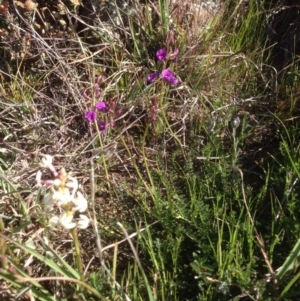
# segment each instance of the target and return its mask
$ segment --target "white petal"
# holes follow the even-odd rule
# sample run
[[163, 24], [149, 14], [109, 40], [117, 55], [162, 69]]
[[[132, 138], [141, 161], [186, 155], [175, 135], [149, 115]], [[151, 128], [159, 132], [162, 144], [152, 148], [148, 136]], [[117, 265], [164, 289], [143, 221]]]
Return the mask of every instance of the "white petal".
[[41, 237], [43, 238], [44, 242], [48, 247], [49, 245], [49, 241], [47, 237], [45, 236]]
[[53, 194], [50, 192], [46, 194], [45, 194], [42, 201], [44, 206], [45, 210], [51, 210], [53, 208], [55, 201], [53, 198]]
[[41, 184], [42, 172], [39, 170], [36, 175], [36, 181], [38, 186], [42, 185]]
[[52, 168], [53, 157], [50, 155], [46, 155], [44, 156], [46, 157], [42, 158], [41, 163], [42, 167], [49, 168], [51, 166]]
[[57, 226], [57, 225], [59, 221], [59, 217], [58, 216], [54, 216], [50, 218], [49, 223], [50, 227], [52, 227], [52, 228], [56, 226]]
[[76, 192], [78, 189], [79, 185], [77, 179], [74, 177], [68, 177], [68, 180], [71, 180], [71, 182], [69, 182], [65, 185], [69, 188], [72, 189], [72, 197], [74, 197]]
[[59, 219], [60, 224], [66, 229], [71, 229], [75, 227], [76, 227], [76, 223], [72, 222], [73, 218], [73, 215], [69, 215], [65, 212], [63, 213], [62, 213]]
[[55, 190], [55, 192], [53, 194], [53, 200], [57, 202], [59, 206], [61, 206], [69, 202], [70, 202], [70, 194], [68, 189], [66, 189], [65, 188], [64, 193]]
[[58, 186], [56, 187], [60, 186], [61, 182], [61, 180], [57, 178], [53, 180], [53, 185]]
[[64, 228], [68, 230], [72, 229], [76, 227], [76, 223], [72, 222], [74, 223], [61, 223], [61, 224]]
[[73, 210], [81, 212], [83, 212], [87, 209], [88, 205], [86, 198], [82, 195], [82, 193], [78, 191], [77, 193], [77, 197], [73, 199], [73, 203], [77, 206], [73, 208]]
[[82, 229], [86, 229], [89, 225], [89, 218], [85, 215], [80, 215], [79, 214], [80, 218], [77, 223], [77, 228]]

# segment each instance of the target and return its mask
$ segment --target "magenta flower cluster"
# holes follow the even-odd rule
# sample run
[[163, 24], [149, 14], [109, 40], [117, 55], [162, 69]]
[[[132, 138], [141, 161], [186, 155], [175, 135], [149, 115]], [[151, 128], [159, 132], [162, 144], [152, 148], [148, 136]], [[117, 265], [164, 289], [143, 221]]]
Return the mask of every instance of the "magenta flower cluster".
[[[89, 122], [93, 122], [97, 120], [98, 116], [98, 112], [106, 113], [107, 111], [107, 104], [103, 101], [99, 101], [96, 105], [96, 110], [88, 110], [85, 114], [85, 119]], [[100, 131], [104, 131], [106, 130], [108, 125], [110, 125], [110, 123], [107, 123], [103, 120], [99, 120], [98, 123], [98, 127]]]
[[[161, 78], [166, 82], [172, 85], [177, 85], [179, 81], [175, 76], [174, 72], [168, 69], [163, 69], [161, 73]], [[164, 49], [159, 49], [156, 53], [156, 57], [158, 61], [162, 61], [166, 60], [168, 56], [168, 52]], [[159, 76], [159, 72], [154, 72], [147, 77], [147, 82], [150, 83], [154, 82]], [[179, 51], [177, 50], [179, 49], [175, 49], [171, 55], [170, 57], [171, 57], [173, 62], [177, 62], [178, 58], [177, 57]]]
[[[110, 126], [114, 126], [115, 120], [114, 122], [114, 117], [119, 115], [121, 114], [121, 110], [116, 110], [116, 103], [114, 100], [110, 100], [106, 102], [102, 100], [99, 100], [96, 104], [94, 110], [88, 110], [85, 114], [85, 119], [89, 122], [96, 122], [99, 117], [101, 119], [96, 123], [98, 124], [98, 128], [100, 131], [104, 131]], [[99, 86], [104, 80], [104, 78], [103, 77], [99, 77], [97, 82], [93, 86], [93, 92], [95, 96], [100, 96], [102, 91], [101, 90]], [[82, 94], [85, 99], [89, 99], [89, 97], [86, 92], [85, 90]]]
[[110, 100], [107, 102], [105, 102], [101, 100], [96, 103], [95, 110], [90, 110], [85, 113], [85, 119], [89, 122], [93, 122], [97, 120], [99, 116], [104, 118], [98, 121], [98, 125], [99, 131], [104, 131], [110, 126], [114, 126], [115, 122], [113, 117], [118, 116], [121, 114], [121, 110], [116, 110], [116, 103], [114, 100]]
[[[174, 72], [168, 69], [164, 69], [161, 74], [162, 79], [166, 82], [172, 85], [177, 85], [179, 81], [178, 80], [175, 76]], [[150, 83], [154, 82], [157, 78], [158, 78], [159, 74], [158, 72], [155, 72], [151, 74], [147, 77], [147, 82]]]
[[[163, 61], [168, 60], [176, 63], [178, 60], [178, 55], [179, 51], [177, 48], [169, 53], [166, 49], [162, 48], [156, 51], [156, 59], [159, 61]], [[163, 69], [161, 73], [161, 78], [166, 82], [172, 85], [177, 85], [179, 81], [176, 77], [174, 73], [174, 72], [169, 69]], [[154, 72], [148, 76], [147, 77], [147, 82], [150, 83], [154, 82], [159, 76], [159, 72]], [[167, 44], [169, 45], [173, 45], [174, 43], [174, 33], [172, 30], [169, 32], [169, 36], [167, 39]]]
[[157, 113], [159, 106], [158, 100], [156, 98], [151, 100], [151, 104], [149, 109], [150, 113], [148, 119], [153, 122], [155, 122], [157, 118]]

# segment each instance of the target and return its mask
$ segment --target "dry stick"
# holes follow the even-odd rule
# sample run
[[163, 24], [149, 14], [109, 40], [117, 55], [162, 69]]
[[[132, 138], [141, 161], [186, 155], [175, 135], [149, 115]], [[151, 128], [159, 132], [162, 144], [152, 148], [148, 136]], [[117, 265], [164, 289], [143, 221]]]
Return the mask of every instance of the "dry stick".
[[276, 275], [273, 269], [267, 254], [265, 250], [263, 241], [258, 232], [254, 224], [254, 221], [251, 215], [246, 199], [245, 191], [244, 188], [243, 173], [241, 169], [237, 167], [232, 167], [233, 169], [234, 170], [239, 172], [241, 177], [242, 183], [241, 188], [242, 186], [243, 201], [249, 218], [252, 226], [255, 232], [255, 235], [260, 249], [266, 263], [268, 267], [270, 273], [273, 280], [276, 298], [278, 295], [278, 281], [276, 277]]
[[94, 169], [94, 165], [93, 160], [90, 161], [91, 167], [90, 177], [91, 189], [92, 206], [93, 214], [93, 224], [96, 237], [96, 242], [99, 255], [100, 263], [103, 268], [105, 271], [113, 281], [115, 283], [116, 287], [124, 296], [126, 300], [127, 301], [132, 301], [129, 297], [124, 291], [120, 284], [115, 280], [110, 271], [105, 264], [102, 254], [103, 251], [102, 248], [101, 240], [97, 225], [97, 222], [95, 208], [95, 194]]
[[156, 221], [151, 224], [145, 227], [140, 229], [136, 232], [133, 233], [124, 239], [113, 244], [111, 244], [102, 248], [102, 252], [115, 246], [116, 245], [118, 245], [124, 242], [127, 242], [129, 237], [129, 239], [130, 239], [136, 236], [137, 236], [144, 231], [149, 227], [150, 227], [155, 224], [159, 222], [157, 221]]
[[124, 227], [120, 222], [117, 222], [118, 225], [122, 230], [130, 246], [135, 258], [140, 269], [142, 270], [142, 266], [140, 261], [136, 250], [129, 236], [127, 231]]
[[229, 20], [234, 17], [234, 16], [237, 12], [240, 7], [244, 1], [242, 0], [240, 0], [240, 1], [231, 15], [228, 19]]
[[136, 261], [141, 271], [146, 284], [147, 289], [149, 298], [150, 301], [154, 301], [154, 300], [151, 289], [150, 289], [148, 281], [144, 271], [141, 264], [140, 260], [138, 256], [137, 250], [134, 246], [129, 236], [127, 231], [124, 227], [120, 222], [117, 222], [118, 225], [122, 230], [131, 248], [134, 255]]

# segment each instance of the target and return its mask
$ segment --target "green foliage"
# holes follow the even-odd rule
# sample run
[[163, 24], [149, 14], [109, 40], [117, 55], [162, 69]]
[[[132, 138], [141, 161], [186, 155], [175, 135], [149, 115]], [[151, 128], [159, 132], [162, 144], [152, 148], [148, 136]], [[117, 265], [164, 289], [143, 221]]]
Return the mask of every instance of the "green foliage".
[[[12, 62], [7, 74], [1, 71], [1, 82], [10, 95], [0, 102], [1, 124], [0, 190], [1, 194], [0, 231], [0, 277], [17, 291], [10, 294], [18, 297], [31, 294], [36, 300], [55, 301], [54, 292], [66, 299], [99, 300], [179, 300], [223, 301], [236, 300], [299, 300], [299, 258], [300, 254], [299, 189], [300, 164], [299, 131], [299, 71], [296, 53], [290, 59], [291, 66], [278, 75], [272, 64], [272, 52], [266, 42], [268, 22], [272, 1], [226, 1], [222, 12], [199, 30], [177, 20], [182, 12], [170, 7], [170, 1], [159, 0], [156, 5], [148, 1], [132, 1], [132, 10], [114, 7], [116, 13], [103, 28], [101, 8], [95, 15], [100, 19], [81, 19], [77, 14], [86, 6], [66, 4], [68, 9], [57, 15], [67, 17], [71, 44], [52, 44], [33, 28], [24, 17], [21, 31], [29, 34], [38, 46], [35, 50], [45, 52], [34, 66], [28, 67], [23, 59]], [[54, 239], [55, 249], [36, 237], [48, 228], [39, 199], [44, 191], [40, 190], [30, 199], [26, 198], [35, 185], [36, 167], [18, 168], [15, 163], [21, 158], [44, 154], [51, 146], [65, 161], [61, 165], [68, 164], [85, 180], [83, 189], [90, 195], [93, 229], [77, 237], [88, 246], [80, 254], [79, 241], [75, 242], [76, 260], [61, 248], [61, 240], [68, 241], [69, 237]], [[102, 97], [114, 100], [122, 110], [108, 131], [101, 133], [83, 122], [83, 113]], [[91, 146], [103, 148], [113, 143], [119, 152], [110, 156], [102, 155], [95, 165], [76, 167], [70, 158], [81, 158]], [[166, 38], [171, 28], [177, 37], [174, 47], [179, 49], [178, 62], [156, 62], [155, 52], [166, 45]], [[180, 80], [178, 85], [168, 85], [159, 78], [151, 84], [145, 83], [148, 74], [171, 66]], [[98, 75], [105, 75], [100, 94], [82, 99], [83, 88], [90, 92]], [[45, 103], [35, 97], [44, 89], [48, 91]], [[149, 112], [155, 103], [156, 120], [150, 120]], [[31, 258], [33, 262], [32, 274], [24, 268]], [[63, 94], [62, 99], [51, 99], [59, 92]], [[53, 240], [56, 232], [44, 235]], [[68, 52], [76, 44], [75, 55]], [[48, 90], [43, 85], [47, 82], [52, 83]], [[77, 25], [86, 29], [76, 32]]]

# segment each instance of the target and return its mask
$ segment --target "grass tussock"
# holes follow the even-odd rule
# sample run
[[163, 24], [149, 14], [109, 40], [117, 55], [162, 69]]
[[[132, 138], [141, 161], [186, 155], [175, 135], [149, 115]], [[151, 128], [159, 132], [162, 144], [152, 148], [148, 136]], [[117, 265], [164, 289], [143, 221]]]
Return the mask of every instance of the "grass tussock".
[[0, 296], [3, 300], [208, 300], [299, 300], [299, 214], [298, 210], [299, 170], [299, 92], [298, 75], [299, 37], [298, 28], [299, 4], [286, 1], [210, 1], [215, 4], [171, 1], [36, 1], [1, 1], [0, 8], [0, 194]]

